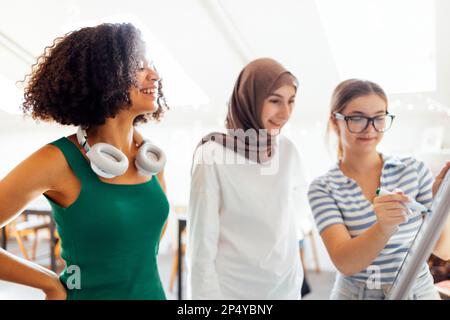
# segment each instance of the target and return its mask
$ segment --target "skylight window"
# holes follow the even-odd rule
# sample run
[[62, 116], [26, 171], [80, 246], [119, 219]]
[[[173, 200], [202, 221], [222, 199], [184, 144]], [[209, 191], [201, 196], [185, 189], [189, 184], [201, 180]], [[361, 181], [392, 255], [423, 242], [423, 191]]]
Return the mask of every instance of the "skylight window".
[[369, 79], [379, 83], [390, 93], [405, 93], [435, 91], [436, 87], [436, 33], [435, 0], [327, 0], [315, 0], [318, 10], [341, 80], [349, 78], [360, 78]]

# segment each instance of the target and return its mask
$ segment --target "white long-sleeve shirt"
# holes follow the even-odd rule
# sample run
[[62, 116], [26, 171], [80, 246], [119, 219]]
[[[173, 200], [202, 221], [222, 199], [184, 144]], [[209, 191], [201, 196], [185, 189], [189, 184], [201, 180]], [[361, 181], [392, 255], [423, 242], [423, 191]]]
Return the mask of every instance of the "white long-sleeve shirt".
[[[300, 161], [295, 146], [285, 137], [280, 136], [278, 146], [271, 161], [264, 165], [249, 161], [242, 156], [214, 142], [208, 142], [198, 148], [194, 158], [188, 214], [188, 287], [191, 299], [299, 299], [303, 276], [303, 272], [299, 255], [299, 244], [298, 207], [299, 199], [306, 198], [306, 183], [302, 177]], [[241, 164], [223, 162], [224, 158], [247, 163]]]

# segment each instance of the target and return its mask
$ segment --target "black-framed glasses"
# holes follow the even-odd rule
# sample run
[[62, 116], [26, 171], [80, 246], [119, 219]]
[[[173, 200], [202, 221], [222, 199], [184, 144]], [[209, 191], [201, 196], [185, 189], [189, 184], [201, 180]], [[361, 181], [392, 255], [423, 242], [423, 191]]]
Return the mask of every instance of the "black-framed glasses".
[[395, 115], [394, 115], [388, 113], [372, 117], [363, 116], [361, 115], [347, 116], [340, 113], [335, 113], [336, 120], [345, 120], [348, 130], [352, 133], [361, 133], [365, 131], [371, 123], [377, 132], [381, 132], [382, 133], [386, 131], [391, 128]]

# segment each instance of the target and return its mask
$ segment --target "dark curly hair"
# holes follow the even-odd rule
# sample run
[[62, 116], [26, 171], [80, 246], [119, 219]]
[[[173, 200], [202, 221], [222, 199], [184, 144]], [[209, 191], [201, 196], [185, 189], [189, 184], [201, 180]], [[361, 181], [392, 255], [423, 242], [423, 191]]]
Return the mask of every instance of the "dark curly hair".
[[[121, 24], [103, 24], [93, 27], [87, 27], [67, 34], [55, 40], [52, 46], [46, 48], [43, 54], [32, 67], [32, 71], [25, 79], [24, 101], [22, 108], [25, 114], [31, 114], [34, 120], [55, 121], [61, 124], [87, 127], [104, 124], [106, 119], [115, 116], [118, 112], [131, 106], [129, 90], [132, 85], [137, 86], [136, 73], [145, 53], [145, 45], [140, 31], [130, 23]], [[160, 120], [163, 114], [168, 108], [162, 90], [162, 83], [160, 79], [157, 101], [158, 110], [151, 114], [139, 116], [135, 119], [135, 124], [153, 119]]]

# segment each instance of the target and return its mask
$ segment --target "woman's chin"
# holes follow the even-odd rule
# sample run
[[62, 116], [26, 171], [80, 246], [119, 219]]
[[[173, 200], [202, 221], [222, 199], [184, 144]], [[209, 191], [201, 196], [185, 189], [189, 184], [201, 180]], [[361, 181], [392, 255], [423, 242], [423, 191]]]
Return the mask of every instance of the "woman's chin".
[[353, 147], [352, 149], [356, 151], [360, 154], [372, 153], [375, 149], [376, 151], [377, 143], [361, 143], [363, 144], [358, 144]]
[[366, 150], [371, 150], [375, 148], [379, 142], [379, 140], [377, 139], [357, 139], [356, 144], [359, 148]]
[[158, 105], [154, 104], [146, 106], [144, 106], [146, 107], [141, 110], [143, 114], [150, 114], [155, 113], [158, 109]]
[[281, 130], [282, 127], [276, 127], [270, 126], [272, 127], [266, 128], [267, 134], [271, 136], [275, 136], [280, 134]]
[[280, 128], [276, 128], [272, 130], [271, 130], [270, 134], [273, 136], [276, 136], [280, 134], [281, 132], [281, 126]]

